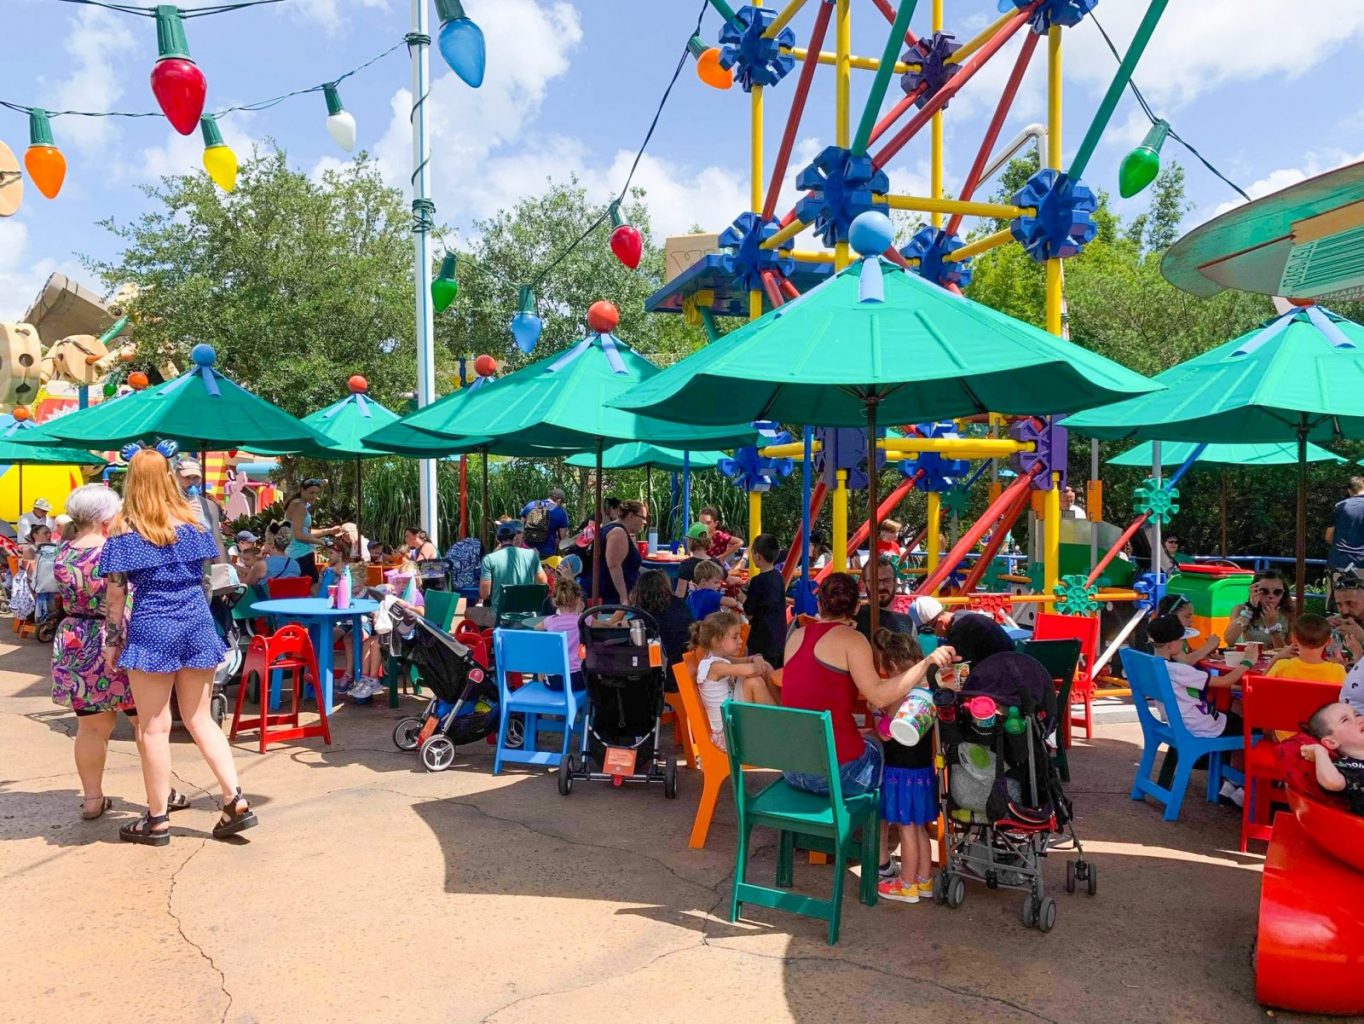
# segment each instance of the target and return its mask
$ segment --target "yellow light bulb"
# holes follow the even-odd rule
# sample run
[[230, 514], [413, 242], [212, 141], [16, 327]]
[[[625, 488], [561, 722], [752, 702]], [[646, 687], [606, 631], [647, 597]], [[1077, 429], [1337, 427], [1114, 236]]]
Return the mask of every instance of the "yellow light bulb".
[[232, 150], [227, 145], [214, 145], [205, 149], [203, 156], [203, 164], [211, 179], [224, 191], [229, 193], [235, 190], [238, 172], [238, 161]]

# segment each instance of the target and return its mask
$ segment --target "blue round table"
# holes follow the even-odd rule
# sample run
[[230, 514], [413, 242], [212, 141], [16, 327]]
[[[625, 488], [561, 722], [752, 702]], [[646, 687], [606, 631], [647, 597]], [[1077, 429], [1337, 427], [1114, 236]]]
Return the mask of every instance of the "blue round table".
[[[353, 680], [360, 677], [362, 666], [362, 642], [355, 637], [363, 638], [362, 617], [377, 610], [380, 604], [372, 600], [354, 598], [347, 609], [338, 609], [332, 606], [327, 597], [278, 599], [256, 602], [253, 612], [267, 616], [273, 621], [297, 623], [308, 628], [315, 651], [325, 707], [329, 710], [333, 707], [333, 627], [337, 622], [350, 621], [353, 625]], [[278, 682], [272, 673], [270, 701], [272, 708], [278, 706]]]

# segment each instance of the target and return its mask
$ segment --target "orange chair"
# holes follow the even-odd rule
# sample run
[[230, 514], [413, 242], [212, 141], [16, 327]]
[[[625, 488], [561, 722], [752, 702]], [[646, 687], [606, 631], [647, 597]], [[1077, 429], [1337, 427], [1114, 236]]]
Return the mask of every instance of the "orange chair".
[[366, 566], [366, 585], [369, 587], [376, 587], [384, 584], [384, 567], [376, 564], [370, 564]]
[[270, 600], [304, 598], [312, 597], [312, 580], [308, 577], [282, 577], [265, 580]]
[[[286, 625], [270, 636], [257, 636], [253, 638], [247, 652], [229, 737], [235, 741], [239, 731], [259, 730], [259, 751], [264, 754], [270, 742], [278, 743], [320, 735], [329, 746], [332, 742], [325, 702], [318, 701], [319, 722], [303, 726], [300, 721], [300, 706], [305, 685], [312, 685], [315, 693], [321, 694], [320, 679], [314, 651], [308, 631], [300, 625]], [[268, 710], [271, 672], [289, 672], [293, 677], [291, 710], [271, 715]], [[248, 718], [242, 716], [247, 693], [254, 684], [261, 703], [260, 715]]]
[[[1092, 704], [1095, 688], [1093, 667], [1099, 655], [1100, 623], [1098, 616], [1079, 616], [1050, 613], [1039, 613], [1035, 621], [1032, 639], [1038, 641], [1061, 640], [1079, 640], [1081, 644], [1080, 661], [1076, 671], [1070, 697], [1070, 707], [1064, 714], [1062, 720], [1062, 739], [1068, 747], [1071, 727], [1084, 727], [1086, 738], [1092, 738], [1094, 734]], [[1077, 715], [1073, 709], [1077, 703], [1082, 705], [1082, 712]]]
[[[1272, 734], [1276, 731], [1297, 732], [1321, 706], [1339, 700], [1340, 684], [1247, 674], [1243, 679], [1242, 715], [1244, 723], [1245, 757], [1245, 776], [1240, 843], [1240, 852], [1246, 852], [1249, 840], [1269, 841], [1273, 825], [1273, 803], [1287, 803], [1281, 788], [1284, 780], [1275, 748], [1277, 744]], [[1257, 740], [1252, 739], [1252, 731], [1265, 733]]]
[[699, 763], [703, 776], [703, 788], [689, 841], [689, 848], [703, 849], [722, 786], [730, 776], [729, 756], [712, 741], [706, 712], [694, 676], [700, 660], [694, 652], [688, 652], [680, 663], [674, 666], [673, 673], [678, 686], [678, 694], [688, 719], [697, 723], [697, 728], [685, 731], [684, 748], [690, 748], [688, 752], [689, 763]]

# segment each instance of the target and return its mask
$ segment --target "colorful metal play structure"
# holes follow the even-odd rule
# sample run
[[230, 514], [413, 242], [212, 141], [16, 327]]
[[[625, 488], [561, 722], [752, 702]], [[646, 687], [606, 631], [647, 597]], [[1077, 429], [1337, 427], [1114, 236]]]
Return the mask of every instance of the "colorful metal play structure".
[[[972, 257], [1015, 242], [1046, 267], [1046, 327], [1052, 334], [1064, 335], [1063, 260], [1079, 254], [1096, 234], [1094, 194], [1081, 179], [1167, 3], [1152, 0], [1068, 168], [1062, 165], [1062, 52], [1064, 35], [1090, 12], [1096, 0], [1002, 0], [1000, 17], [965, 43], [945, 30], [943, 0], [931, 0], [931, 33], [917, 37], [909, 28], [918, 0], [818, 0], [804, 46], [791, 26], [808, 0], [791, 0], [779, 8], [711, 2], [724, 21], [715, 48], [693, 39], [701, 80], [722, 89], [736, 82], [750, 99], [750, 203], [718, 237], [719, 251], [706, 254], [649, 298], [646, 309], [683, 314], [717, 338], [716, 316], [758, 317], [799, 297], [854, 262], [848, 236], [856, 217], [869, 211], [915, 211], [929, 218], [905, 246], [885, 248], [884, 257], [957, 295], [970, 282]], [[919, 592], [934, 592], [951, 581], [964, 604], [1000, 595], [973, 596], [1012, 525], [1028, 509], [1034, 510], [1043, 530], [1032, 599], [1078, 612], [1092, 609], [1105, 571], [1145, 517], [1111, 546], [1105, 559], [1092, 543], [1094, 572], [1062, 574], [1060, 492], [1066, 482], [1066, 434], [1056, 419], [990, 417], [987, 436], [970, 436], [951, 422], [903, 425], [902, 435], [877, 439], [877, 450], [905, 471], [905, 478], [878, 507], [887, 516], [912, 487], [927, 492], [926, 573]], [[832, 507], [834, 568], [842, 569], [871, 526], [849, 532], [849, 494], [868, 485], [865, 430], [814, 428], [805, 439], [739, 454], [744, 471], [731, 476], [750, 493], [750, 536], [761, 530], [762, 493], [792, 467], [782, 459], [813, 459], [819, 482], [806, 490], [807, 522], [828, 501]], [[1018, 145], [998, 145], [1023, 77], [1045, 38], [1048, 102], [1043, 165], [1007, 203], [977, 200], [978, 188]], [[950, 101], [1019, 35], [1022, 39], [967, 176], [949, 196], [944, 176], [944, 116]], [[793, 175], [802, 196], [791, 209], [779, 213], [778, 204], [818, 66], [833, 66], [835, 142]], [[931, 183], [929, 196], [893, 194], [886, 165], [927, 130]], [[945, 510], [963, 510], [965, 489], [990, 469], [992, 499], [984, 516], [963, 530], [947, 553], [939, 545]], [[889, 24], [879, 59], [850, 53], [853, 8]], [[764, 126], [771, 98], [785, 86], [791, 95], [780, 144], [770, 163], [764, 159]], [[1008, 228], [968, 240], [962, 236], [963, 220], [982, 217], [1008, 220]], [[852, 110], [852, 73], [871, 72], [873, 83], [859, 115]], [[1105, 600], [1148, 600], [1157, 580], [1103, 594]], [[988, 536], [987, 550], [970, 574], [954, 576], [967, 553]], [[1175, 500], [1169, 485], [1151, 482], [1151, 513]], [[998, 461], [1008, 458], [1018, 476], [1006, 489], [999, 483]], [[1087, 497], [1093, 519], [1103, 502], [1096, 472]], [[900, 96], [887, 101], [896, 75]]]

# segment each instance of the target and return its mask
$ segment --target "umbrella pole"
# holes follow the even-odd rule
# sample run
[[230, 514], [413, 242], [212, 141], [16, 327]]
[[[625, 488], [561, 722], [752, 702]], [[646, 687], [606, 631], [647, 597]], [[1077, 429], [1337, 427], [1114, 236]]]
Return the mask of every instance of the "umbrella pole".
[[868, 398], [866, 406], [867, 430], [867, 456], [869, 519], [869, 564], [872, 568], [870, 577], [866, 577], [868, 594], [870, 622], [869, 632], [874, 639], [879, 625], [879, 547], [880, 517], [878, 488], [876, 407], [879, 400], [878, 396], [873, 395]]
[[1228, 545], [1227, 540], [1228, 477], [1228, 471], [1224, 468], [1221, 474], [1221, 484], [1220, 503], [1221, 523], [1220, 554], [1223, 559], [1227, 558]]
[[808, 424], [803, 426], [802, 491], [801, 567], [802, 583], [796, 607], [797, 614], [802, 611], [809, 599], [810, 591], [810, 537], [812, 512], [811, 508], [813, 428]]
[[651, 516], [653, 511], [652, 486], [652, 480], [651, 476], [652, 464], [646, 464], [646, 477], [645, 500], [650, 510]]
[[1305, 424], [1298, 427], [1298, 475], [1297, 498], [1296, 576], [1297, 610], [1302, 611], [1305, 592], [1306, 560], [1306, 505], [1307, 483], [1307, 429]]
[[483, 448], [481, 464], [482, 500], [483, 508], [481, 542], [486, 552], [490, 544], [490, 534], [489, 529], [490, 525], [488, 467], [489, 454], [487, 448]]
[[[355, 513], [355, 520], [357, 536], [357, 545], [363, 537], [362, 508], [362, 483], [361, 458], [357, 455], [355, 462], [355, 498], [356, 502]], [[359, 554], [357, 550], [356, 554], [357, 558]]]
[[461, 455], [459, 463], [460, 510], [459, 515], [459, 528], [458, 537], [462, 540], [468, 536], [468, 478], [467, 455]]
[[[592, 558], [593, 564], [591, 599], [594, 605], [598, 601], [601, 589], [602, 549], [603, 504], [602, 487], [603, 461], [603, 440], [598, 437], [596, 450], [595, 499], [595, 509], [596, 529], [594, 538]], [[617, 595], [621, 600], [625, 600], [624, 595]]]

